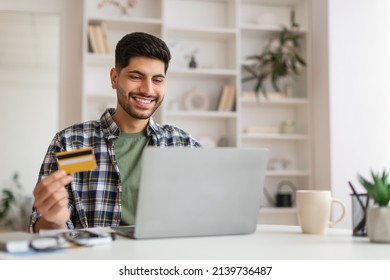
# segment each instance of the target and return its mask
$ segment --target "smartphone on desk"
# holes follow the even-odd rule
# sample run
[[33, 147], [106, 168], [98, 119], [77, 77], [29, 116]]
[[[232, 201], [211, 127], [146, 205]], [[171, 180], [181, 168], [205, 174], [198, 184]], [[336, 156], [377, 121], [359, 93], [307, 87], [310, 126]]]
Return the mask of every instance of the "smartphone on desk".
[[63, 233], [63, 238], [64, 236], [65, 240], [73, 244], [81, 246], [91, 246], [105, 244], [109, 243], [115, 239], [115, 235], [111, 233], [97, 233], [92, 231], [84, 230], [72, 230]]

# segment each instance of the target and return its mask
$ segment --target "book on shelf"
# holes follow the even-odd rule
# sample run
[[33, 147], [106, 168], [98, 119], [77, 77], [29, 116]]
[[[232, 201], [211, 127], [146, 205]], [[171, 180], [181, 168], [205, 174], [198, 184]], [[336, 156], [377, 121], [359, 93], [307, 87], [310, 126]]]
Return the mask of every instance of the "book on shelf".
[[98, 24], [97, 23], [94, 27], [95, 32], [96, 36], [98, 51], [99, 54], [103, 54], [105, 53], [104, 48], [104, 41], [102, 29], [100, 25]]
[[105, 22], [101, 22], [103, 23], [89, 23], [88, 28], [88, 38], [90, 42], [91, 46], [91, 49], [93, 53], [104, 54], [108, 54], [110, 50], [109, 49], [108, 36], [107, 27]]
[[111, 53], [110, 52], [110, 48], [108, 38], [108, 30], [106, 22], [105, 23], [104, 21], [100, 23], [100, 27], [102, 35], [104, 49], [104, 53], [107, 54]]
[[235, 97], [235, 90], [234, 86], [229, 86], [228, 91], [229, 89], [228, 94], [228, 100], [226, 106], [226, 111], [232, 111], [234, 109]]
[[95, 25], [89, 24], [88, 27], [88, 37], [91, 47], [92, 54], [93, 53], [98, 53], [98, 48], [96, 35], [95, 30]]
[[87, 52], [89, 53], [93, 53], [93, 51], [91, 41], [89, 37], [89, 34], [87, 37]]
[[220, 96], [217, 110], [219, 111], [223, 111], [226, 105], [228, 94], [228, 85], [225, 85], [223, 88], [221, 93]]
[[220, 96], [219, 102], [217, 110], [220, 111], [232, 111], [234, 107], [235, 97], [235, 90], [234, 86], [229, 85], [225, 85], [222, 90], [222, 92]]

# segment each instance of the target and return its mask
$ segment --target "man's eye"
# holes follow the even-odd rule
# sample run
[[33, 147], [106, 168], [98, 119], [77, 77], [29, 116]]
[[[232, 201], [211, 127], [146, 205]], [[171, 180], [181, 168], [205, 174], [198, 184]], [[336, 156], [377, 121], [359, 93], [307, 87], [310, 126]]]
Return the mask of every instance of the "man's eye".
[[154, 82], [157, 83], [163, 83], [164, 81], [164, 79], [154, 79]]
[[130, 79], [135, 80], [139, 80], [142, 78], [139, 76], [134, 76], [136, 75], [132, 76], [134, 75], [130, 76]]

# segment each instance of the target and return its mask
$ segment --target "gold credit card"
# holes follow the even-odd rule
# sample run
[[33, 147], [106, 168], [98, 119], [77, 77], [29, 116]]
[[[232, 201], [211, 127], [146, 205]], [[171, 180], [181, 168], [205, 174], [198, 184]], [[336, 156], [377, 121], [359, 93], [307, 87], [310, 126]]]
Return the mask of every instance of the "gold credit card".
[[72, 173], [90, 170], [96, 168], [96, 160], [92, 148], [86, 148], [84, 149], [79, 149], [71, 151], [63, 152], [56, 153], [58, 165], [59, 170], [65, 170], [68, 174]]

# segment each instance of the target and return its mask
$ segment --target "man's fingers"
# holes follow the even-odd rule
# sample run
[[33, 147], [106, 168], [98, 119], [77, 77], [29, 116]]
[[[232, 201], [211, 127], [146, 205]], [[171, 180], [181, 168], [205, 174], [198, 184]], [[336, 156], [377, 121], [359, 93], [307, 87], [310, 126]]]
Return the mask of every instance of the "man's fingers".
[[72, 177], [68, 175], [63, 171], [57, 171], [47, 176], [40, 181], [35, 188], [33, 192], [34, 196], [34, 207], [48, 220], [52, 220], [58, 213], [62, 212], [67, 209], [68, 197], [68, 193], [64, 185], [71, 183]]
[[65, 190], [61, 191], [54, 192], [44, 198], [42, 198], [42, 196], [35, 199], [34, 206], [42, 215], [46, 215], [44, 214], [49, 213], [56, 210], [54, 209], [60, 207], [65, 207], [67, 206], [68, 198], [68, 194], [66, 190], [64, 189]]
[[59, 170], [47, 176], [44, 176], [41, 181], [43, 183], [49, 185], [55, 181], [56, 181], [61, 178], [67, 175], [65, 171], [61, 170]]
[[43, 199], [46, 199], [46, 197], [51, 195], [51, 193], [55, 192], [71, 182], [72, 178], [72, 177], [68, 175], [63, 171], [58, 171], [54, 173], [47, 176], [40, 181], [35, 188], [33, 192], [34, 196], [36, 199], [40, 197]]

